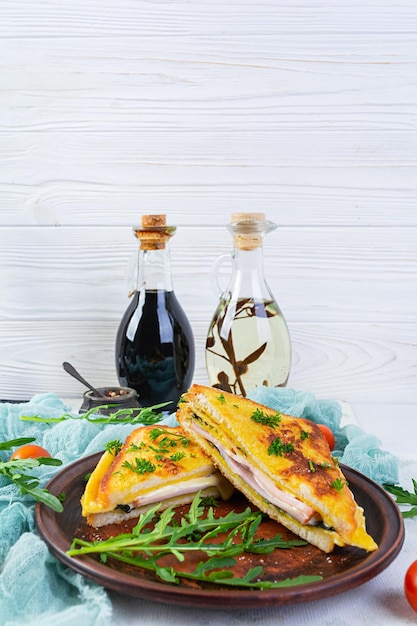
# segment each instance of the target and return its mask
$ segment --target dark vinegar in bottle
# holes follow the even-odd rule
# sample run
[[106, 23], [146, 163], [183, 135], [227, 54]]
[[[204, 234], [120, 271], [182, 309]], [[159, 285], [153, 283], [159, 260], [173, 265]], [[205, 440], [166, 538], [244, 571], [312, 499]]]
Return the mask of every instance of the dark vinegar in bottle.
[[159, 290], [144, 290], [136, 292], [120, 323], [116, 339], [116, 363], [120, 384], [135, 389], [138, 393], [141, 406], [149, 406], [166, 402], [173, 402], [163, 410], [174, 411], [181, 394], [188, 390], [191, 384], [194, 370], [194, 341], [191, 326], [173, 291]]

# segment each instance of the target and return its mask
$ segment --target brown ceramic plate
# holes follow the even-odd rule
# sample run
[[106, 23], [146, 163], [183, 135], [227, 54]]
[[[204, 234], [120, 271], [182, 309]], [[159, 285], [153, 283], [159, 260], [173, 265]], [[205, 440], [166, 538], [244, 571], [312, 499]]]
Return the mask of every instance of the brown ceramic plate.
[[[347, 467], [342, 468], [358, 503], [364, 508], [369, 532], [380, 546], [377, 551], [368, 554], [355, 548], [337, 548], [330, 556], [310, 545], [295, 548], [276, 550], [270, 555], [245, 555], [239, 559], [235, 574], [240, 576], [251, 567], [262, 562], [267, 578], [275, 581], [307, 574], [322, 575], [322, 580], [302, 585], [265, 590], [223, 587], [207, 584], [203, 586], [184, 580], [184, 584], [176, 585], [161, 582], [149, 572], [117, 562], [104, 564], [93, 557], [87, 556], [75, 558], [66, 554], [74, 537], [99, 538], [106, 539], [110, 534], [129, 531], [131, 528], [108, 527], [92, 532], [82, 520], [79, 500], [84, 490], [86, 474], [92, 471], [102, 454], [98, 453], [82, 459], [68, 466], [56, 475], [47, 486], [54, 495], [65, 491], [66, 497], [63, 513], [58, 514], [42, 504], [36, 504], [36, 521], [39, 532], [53, 554], [68, 567], [105, 587], [125, 594], [171, 604], [188, 605], [204, 608], [251, 608], [299, 603], [327, 597], [359, 586], [382, 572], [394, 559], [401, 549], [404, 538], [404, 527], [400, 511], [389, 495], [378, 485], [363, 475]], [[286, 539], [295, 537], [280, 525], [268, 519], [261, 523], [260, 530], [263, 536], [271, 536], [281, 532]], [[240, 493], [236, 493], [231, 500], [220, 505], [222, 515], [233, 509], [240, 510], [249, 504]]]

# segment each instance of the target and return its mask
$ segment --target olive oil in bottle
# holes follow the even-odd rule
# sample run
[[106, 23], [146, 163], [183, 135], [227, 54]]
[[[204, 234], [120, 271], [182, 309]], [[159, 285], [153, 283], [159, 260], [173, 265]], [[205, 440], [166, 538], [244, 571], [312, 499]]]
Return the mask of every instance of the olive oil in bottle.
[[229, 285], [221, 296], [208, 330], [206, 342], [206, 367], [209, 381], [212, 386], [244, 396], [259, 385], [265, 385], [270, 387], [285, 386], [289, 377], [291, 362], [291, 341], [286, 321], [265, 280], [263, 266], [263, 254], [262, 241], [265, 234], [275, 229], [276, 225], [265, 220], [265, 215], [257, 213], [232, 214], [229, 229], [233, 236], [233, 251], [232, 256], [233, 270]]

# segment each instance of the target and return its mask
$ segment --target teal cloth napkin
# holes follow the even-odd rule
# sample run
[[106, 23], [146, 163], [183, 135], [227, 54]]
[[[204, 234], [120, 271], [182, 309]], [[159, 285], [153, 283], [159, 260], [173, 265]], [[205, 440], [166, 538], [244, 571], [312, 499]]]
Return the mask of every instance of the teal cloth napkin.
[[[50, 554], [45, 544], [37, 535], [34, 520], [35, 503], [30, 497], [21, 495], [18, 489], [0, 475], [0, 622], [2, 626], [53, 626], [105, 626], [112, 623], [112, 606], [106, 590], [66, 567]], [[135, 426], [126, 424], [104, 426], [77, 419], [64, 421], [54, 425], [21, 421], [21, 415], [37, 415], [43, 417], [59, 417], [70, 409], [53, 393], [36, 395], [29, 403], [20, 404], [0, 403], [0, 440], [4, 441], [20, 437], [36, 437], [36, 443], [48, 449], [52, 456], [62, 460], [62, 467], [41, 466], [35, 470], [42, 487], [59, 471], [68, 464], [92, 453], [102, 451], [108, 441], [116, 439], [124, 440]], [[337, 445], [336, 455], [345, 463], [361, 471], [378, 482], [398, 483], [398, 462], [395, 457], [379, 449], [378, 440], [353, 425], [340, 428], [341, 410], [339, 403], [326, 400], [317, 400], [313, 394], [289, 389], [275, 389], [259, 388], [252, 398], [281, 412], [308, 418], [318, 423], [325, 423], [335, 432]], [[175, 415], [170, 415], [163, 420], [164, 424], [175, 425]], [[9, 451], [0, 451], [0, 461], [8, 461]]]
[[[0, 626], [50, 626], [105, 626], [111, 623], [112, 609], [106, 590], [64, 566], [50, 554], [45, 544], [36, 533], [34, 518], [35, 502], [28, 496], [22, 496], [15, 486], [0, 475]], [[17, 404], [8, 403], [0, 404], [0, 440], [5, 441], [21, 437], [35, 437], [37, 444], [43, 446], [64, 464], [60, 467], [42, 466], [30, 472], [39, 478], [42, 488], [62, 468], [84, 456], [103, 450], [108, 441], [116, 439], [123, 440], [136, 427], [130, 424], [104, 425], [93, 424], [85, 420], [69, 420], [52, 425], [21, 421], [20, 416], [27, 415], [54, 418], [69, 412], [68, 407], [53, 393], [35, 396], [29, 403]], [[0, 461], [8, 461], [10, 451], [0, 451]], [[170, 416], [162, 421], [169, 425], [176, 420]]]

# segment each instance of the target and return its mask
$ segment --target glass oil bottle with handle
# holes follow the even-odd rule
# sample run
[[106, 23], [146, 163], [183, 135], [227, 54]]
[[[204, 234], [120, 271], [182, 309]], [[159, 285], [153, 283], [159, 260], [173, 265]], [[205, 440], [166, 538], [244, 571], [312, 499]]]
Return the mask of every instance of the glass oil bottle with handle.
[[193, 378], [195, 362], [195, 349], [192, 329], [187, 317], [176, 296], [173, 288], [170, 258], [169, 241], [176, 231], [176, 226], [166, 226], [166, 215], [143, 215], [141, 227], [133, 229], [140, 242], [138, 264], [135, 272], [137, 283], [133, 291], [132, 300], [123, 316], [117, 332], [115, 353], [116, 359], [116, 370], [120, 384], [135, 389], [139, 396], [140, 404], [145, 407], [165, 402], [172, 402], [165, 409], [170, 412], [174, 411], [181, 394], [188, 390]]
[[[270, 387], [285, 386], [289, 376], [291, 364], [291, 343], [287, 324], [281, 311], [265, 280], [263, 261], [263, 236], [275, 229], [277, 224], [266, 220], [264, 213], [233, 213], [228, 228], [233, 237], [232, 273], [228, 287], [221, 293], [218, 305], [210, 324], [206, 341], [206, 367], [210, 385], [243, 396], [258, 386], [265, 385]], [[224, 256], [219, 258], [213, 269], [213, 280], [218, 285], [218, 270], [225, 258]]]

